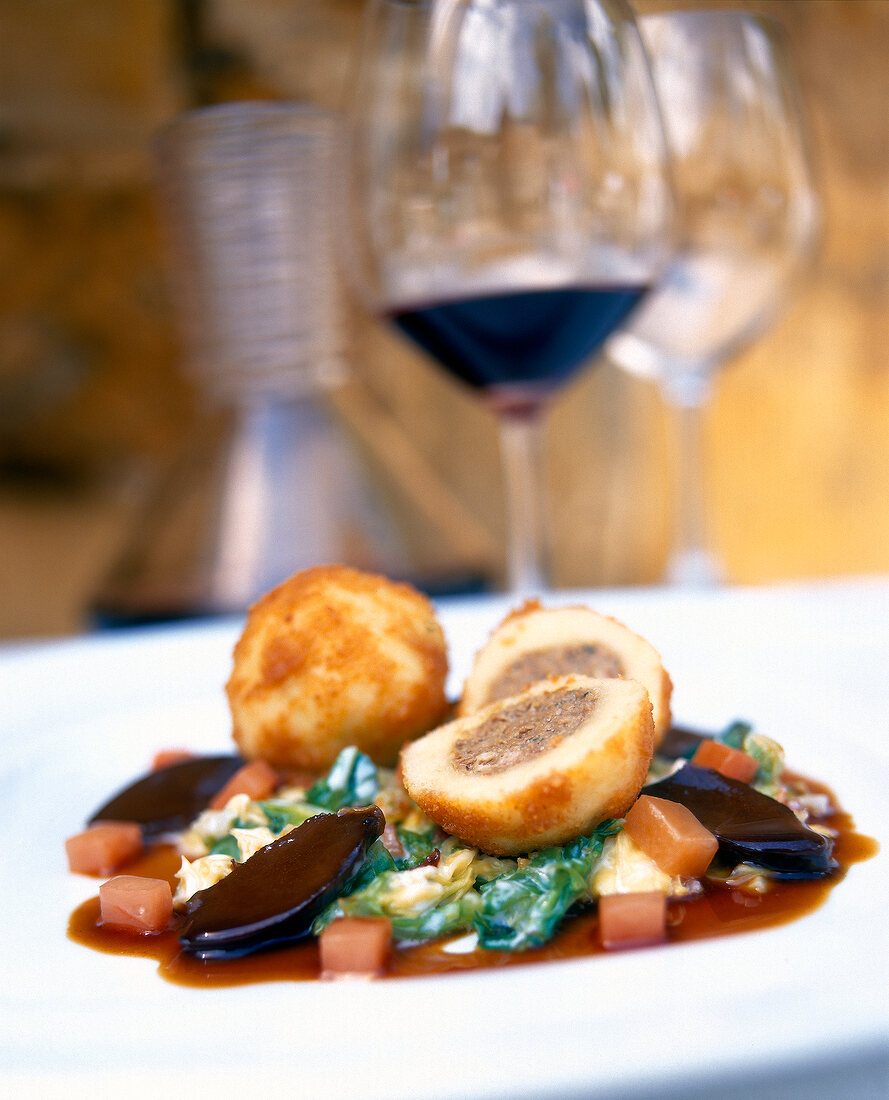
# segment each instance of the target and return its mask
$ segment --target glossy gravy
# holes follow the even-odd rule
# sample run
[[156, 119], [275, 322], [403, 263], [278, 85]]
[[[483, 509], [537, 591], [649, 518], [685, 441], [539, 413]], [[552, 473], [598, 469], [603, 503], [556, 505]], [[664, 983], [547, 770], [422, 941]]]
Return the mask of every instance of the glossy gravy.
[[[878, 842], [855, 832], [852, 817], [840, 809], [831, 814], [812, 820], [837, 832], [834, 853], [838, 868], [825, 878], [774, 883], [766, 894], [754, 895], [705, 882], [705, 893], [690, 900], [671, 900], [668, 907], [668, 939], [660, 946], [761, 929], [799, 919], [820, 907], [851, 866], [876, 855]], [[201, 960], [182, 950], [177, 926], [160, 935], [135, 936], [101, 926], [98, 896], [80, 905], [69, 918], [68, 937], [77, 943], [105, 953], [156, 959], [161, 977], [179, 985], [208, 988], [276, 981], [314, 980], [320, 977], [318, 946], [314, 940], [238, 958]], [[386, 972], [380, 980], [502, 967], [604, 954], [596, 936], [597, 918], [594, 908], [565, 920], [556, 936], [546, 946], [521, 952], [477, 950], [467, 954], [451, 954], [444, 950], [448, 940], [413, 946], [394, 945]], [[158, 844], [119, 872], [168, 879], [174, 886], [180, 858], [174, 848]], [[828, 794], [832, 807], [839, 805], [829, 789], [808, 779], [809, 789]]]

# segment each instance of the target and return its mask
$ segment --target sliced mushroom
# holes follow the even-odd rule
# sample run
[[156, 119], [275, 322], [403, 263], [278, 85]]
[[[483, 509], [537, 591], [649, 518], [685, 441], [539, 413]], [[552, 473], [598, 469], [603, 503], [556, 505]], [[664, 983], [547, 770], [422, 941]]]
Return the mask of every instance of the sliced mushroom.
[[295, 829], [262, 848], [216, 884], [193, 895], [186, 907], [186, 919], [179, 939], [185, 948], [202, 958], [249, 953], [259, 949], [300, 939], [307, 934], [315, 917], [338, 896], [365, 859], [368, 847], [381, 835], [386, 821], [381, 810], [375, 806], [314, 816]]
[[763, 794], [747, 784], [724, 776], [712, 769], [686, 764], [671, 776], [646, 787], [644, 793], [684, 804], [703, 825], [717, 837], [722, 857], [735, 862], [747, 862], [788, 875], [807, 877], [823, 875], [835, 869], [830, 839], [804, 825], [787, 806]]
[[244, 764], [244, 759], [235, 755], [221, 755], [187, 759], [149, 773], [116, 794], [89, 818], [89, 824], [101, 821], [116, 820], [139, 823], [145, 837], [150, 838], [185, 829], [202, 810], [206, 809], [213, 797]]

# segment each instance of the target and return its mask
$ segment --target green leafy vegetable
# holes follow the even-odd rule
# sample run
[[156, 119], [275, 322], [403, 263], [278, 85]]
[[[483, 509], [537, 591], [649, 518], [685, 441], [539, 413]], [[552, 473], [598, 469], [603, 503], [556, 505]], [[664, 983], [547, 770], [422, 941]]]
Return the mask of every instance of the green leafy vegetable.
[[226, 855], [238, 862], [241, 858], [240, 847], [236, 838], [229, 833], [218, 840], [212, 847], [209, 854], [214, 855]]
[[391, 854], [379, 838], [369, 847], [365, 861], [349, 884], [349, 891], [353, 892], [363, 888], [379, 875], [396, 869], [396, 864]]
[[589, 837], [580, 837], [561, 847], [551, 847], [536, 853], [524, 864], [480, 886], [482, 905], [473, 922], [482, 946], [489, 949], [515, 951], [541, 945], [549, 940], [572, 904], [588, 894], [588, 878], [601, 854], [605, 838], [620, 830], [619, 822], [605, 821]]
[[351, 745], [341, 751], [326, 777], [316, 782], [306, 793], [306, 801], [325, 810], [334, 812], [345, 807], [370, 805], [380, 791], [376, 766], [370, 758]]
[[324, 807], [306, 802], [287, 802], [279, 800], [267, 800], [259, 803], [267, 819], [269, 828], [275, 833], [279, 833], [288, 825], [299, 826], [313, 816], [330, 811]]
[[743, 750], [757, 761], [758, 769], [751, 784], [763, 793], [773, 797], [778, 787], [781, 774], [784, 769], [784, 751], [780, 744], [762, 734], [750, 733], [743, 741]]
[[398, 902], [399, 885], [395, 879], [398, 872], [381, 874], [366, 888], [348, 897], [341, 898], [338, 904], [338, 912], [331, 915], [358, 916], [386, 916], [391, 920], [393, 933], [399, 939], [423, 941], [470, 929], [481, 902], [479, 894], [472, 890], [457, 896], [444, 896], [435, 902], [413, 911], [409, 908], [400, 909]]
[[435, 830], [417, 832], [396, 826], [396, 832], [405, 854], [395, 862], [398, 870], [403, 870], [415, 867], [422, 863], [431, 856], [436, 847]]
[[[277, 835], [284, 828], [285, 822], [278, 826], [270, 820], [261, 803], [250, 803], [254, 810], [257, 806], [264, 811], [261, 815], [254, 812], [249, 813], [244, 817], [239, 816], [234, 819], [229, 826], [229, 831], [217, 838], [209, 847], [209, 854], [216, 855], [226, 855], [239, 862], [244, 858], [240, 841], [234, 831], [248, 831], [268, 828], [272, 833]], [[266, 818], [264, 822], [260, 817]]]
[[542, 944], [552, 937], [571, 905], [589, 895], [588, 880], [601, 854], [605, 838], [619, 831], [620, 823], [611, 820], [600, 825], [591, 836], [578, 838], [562, 847], [553, 847], [537, 853], [522, 865], [461, 847], [452, 837], [442, 842], [439, 862], [403, 869], [385, 869], [331, 905], [312, 927], [315, 934], [337, 916], [386, 916], [391, 920], [394, 935], [401, 940], [425, 940], [474, 929], [483, 948], [516, 951]]
[[742, 749], [745, 738], [751, 733], [752, 727], [749, 723], [738, 720], [733, 722], [720, 733], [715, 739], [733, 748]]
[[474, 850], [462, 848], [452, 837], [443, 842], [439, 862], [401, 870], [384, 870], [361, 888], [341, 897], [316, 920], [312, 930], [316, 933], [338, 916], [387, 916], [391, 921], [394, 935], [400, 939], [423, 940], [470, 929], [481, 902], [478, 892], [472, 889], [476, 876], [476, 854]]

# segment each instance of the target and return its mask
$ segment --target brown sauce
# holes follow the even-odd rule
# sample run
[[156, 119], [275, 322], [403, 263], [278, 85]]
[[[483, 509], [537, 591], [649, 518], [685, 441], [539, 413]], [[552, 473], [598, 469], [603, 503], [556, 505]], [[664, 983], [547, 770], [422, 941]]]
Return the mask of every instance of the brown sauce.
[[[818, 909], [853, 864], [872, 858], [878, 851], [878, 842], [855, 832], [852, 818], [841, 809], [816, 821], [837, 833], [834, 854], [838, 868], [825, 878], [780, 882], [762, 896], [706, 883], [705, 894], [692, 900], [672, 900], [668, 906], [668, 944], [754, 931], [797, 920]], [[275, 981], [313, 980], [319, 978], [319, 956], [316, 941], [233, 959], [202, 961], [181, 949], [178, 926], [160, 935], [137, 937], [105, 928], [100, 924], [98, 898], [91, 898], [72, 912], [67, 935], [75, 942], [101, 952], [156, 959], [160, 975], [173, 983], [195, 987], [219, 987]], [[415, 977], [585, 957], [604, 953], [597, 940], [595, 909], [565, 920], [558, 934], [546, 946], [519, 953], [480, 950], [465, 955], [445, 953], [440, 942], [407, 947], [394, 946], [385, 978]], [[121, 872], [168, 878], [172, 884], [180, 861], [178, 853], [169, 846], [156, 846]], [[811, 790], [829, 794], [833, 806], [839, 805], [826, 786], [808, 781]]]

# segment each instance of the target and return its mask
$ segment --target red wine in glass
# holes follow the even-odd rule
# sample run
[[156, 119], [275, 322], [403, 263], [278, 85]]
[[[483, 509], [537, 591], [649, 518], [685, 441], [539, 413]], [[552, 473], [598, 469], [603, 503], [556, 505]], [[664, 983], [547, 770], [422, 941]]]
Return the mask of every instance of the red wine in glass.
[[604, 342], [611, 333], [622, 324], [647, 291], [646, 286], [571, 286], [512, 292], [396, 307], [387, 318], [453, 375], [489, 397], [495, 408], [507, 403], [515, 412], [523, 403], [531, 413], [550, 392], [564, 383]]
[[477, 392], [498, 416], [504, 484], [507, 582], [513, 594], [531, 594], [549, 583], [542, 553], [546, 528], [538, 482], [542, 410], [548, 397], [585, 363], [623, 321], [663, 269], [673, 247], [672, 195], [661, 118], [634, 14], [627, 0], [419, 0], [370, 0], [350, 114], [346, 207], [341, 222], [342, 253], [358, 299], [425, 350], [437, 364]]

